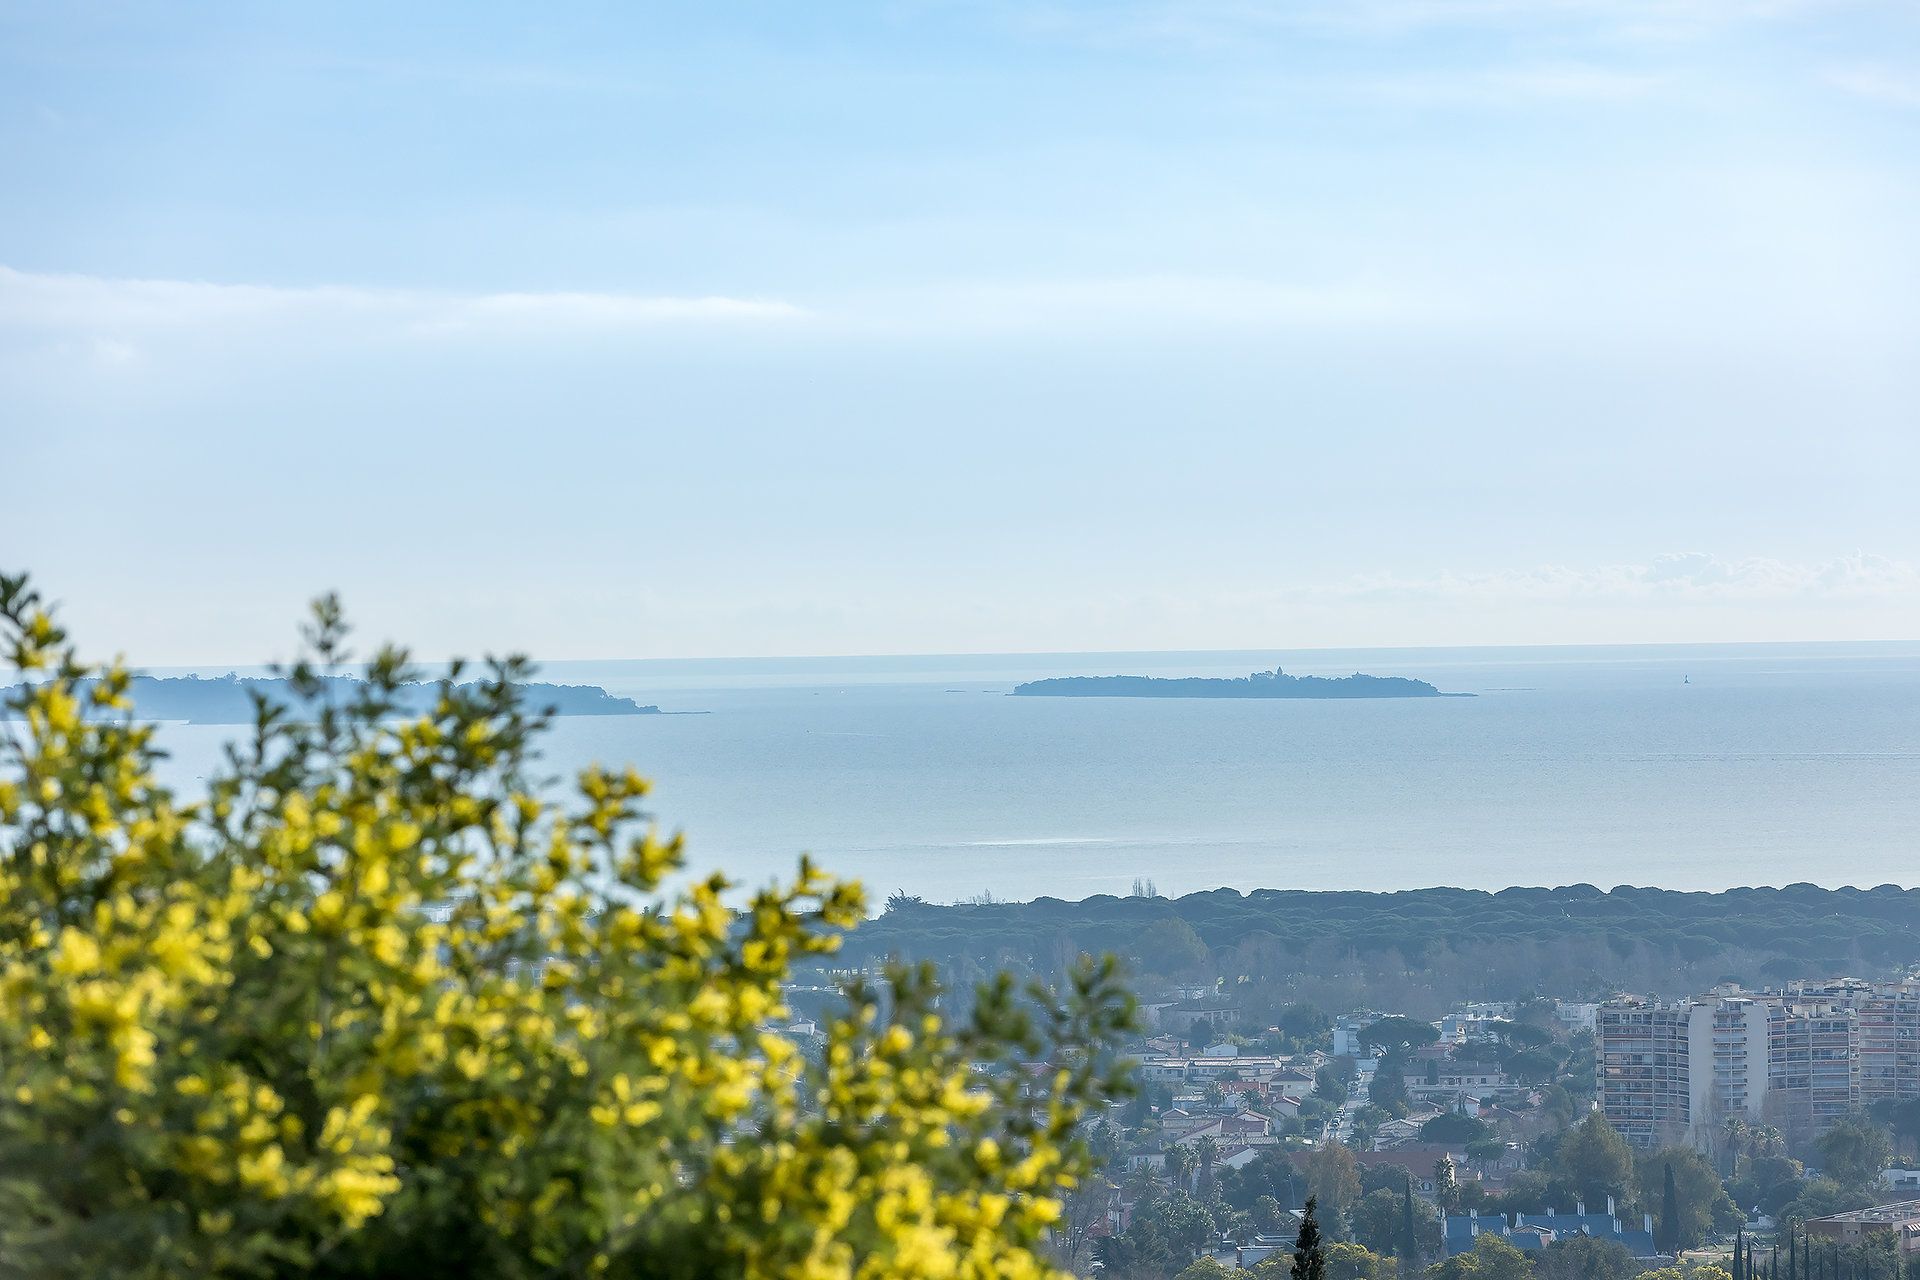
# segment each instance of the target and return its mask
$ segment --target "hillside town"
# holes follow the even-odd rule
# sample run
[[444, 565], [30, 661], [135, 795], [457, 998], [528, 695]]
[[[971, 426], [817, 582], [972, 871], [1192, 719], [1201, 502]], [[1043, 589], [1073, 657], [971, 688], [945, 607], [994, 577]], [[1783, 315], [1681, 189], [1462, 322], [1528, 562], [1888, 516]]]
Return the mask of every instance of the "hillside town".
[[1331, 1015], [1306, 1005], [1287, 1008], [1272, 1026], [1250, 1027], [1227, 991], [1201, 986], [1178, 987], [1146, 1006], [1135, 1096], [1094, 1125], [1089, 1140], [1106, 1159], [1106, 1174], [1075, 1199], [1064, 1248], [1080, 1273], [1145, 1279], [1243, 1272], [1271, 1276], [1290, 1266], [1310, 1200], [1337, 1280], [1379, 1280], [1423, 1269], [1435, 1280], [1456, 1280], [1468, 1273], [1617, 1279], [1666, 1270], [1704, 1280], [1799, 1273], [1833, 1251], [1836, 1278], [1920, 1276], [1920, 1167], [1920, 982], [1837, 978], [1750, 992], [1728, 985], [1681, 1000], [1622, 994], [1594, 1002], [1550, 999], [1463, 1004], [1430, 1021], [1372, 1008]]

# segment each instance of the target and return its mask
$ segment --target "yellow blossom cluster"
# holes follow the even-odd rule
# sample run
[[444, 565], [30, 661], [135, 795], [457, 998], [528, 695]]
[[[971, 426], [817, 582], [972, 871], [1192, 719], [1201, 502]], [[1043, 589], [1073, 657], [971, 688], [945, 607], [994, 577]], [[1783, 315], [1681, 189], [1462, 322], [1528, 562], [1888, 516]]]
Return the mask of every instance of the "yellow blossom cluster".
[[0, 1272], [58, 1276], [473, 1276], [1014, 1277], [1054, 1275], [1047, 1234], [1087, 1161], [1074, 1132], [1118, 1079], [1108, 1048], [1131, 1014], [1110, 965], [1085, 965], [1068, 991], [1019, 993], [1004, 979], [977, 992], [966, 1018], [951, 1018], [930, 972], [901, 968], [876, 985], [855, 984], [817, 1052], [779, 1032], [796, 967], [820, 967], [865, 913], [861, 891], [802, 862], [795, 881], [746, 896], [722, 877], [685, 881], [681, 839], [660, 834], [639, 807], [648, 785], [632, 771], [587, 769], [568, 796], [538, 780], [535, 750], [546, 719], [521, 703], [528, 665], [501, 659], [464, 684], [456, 663], [426, 714], [403, 714], [397, 692], [420, 677], [397, 649], [373, 656], [353, 697], [334, 700], [317, 674], [347, 661], [338, 605], [318, 604], [307, 658], [287, 674], [303, 705], [262, 705], [203, 798], [178, 798], [155, 779], [156, 731], [134, 718], [123, 668], [85, 666], [27, 581], [0, 577], [0, 654], [25, 677], [0, 738]]

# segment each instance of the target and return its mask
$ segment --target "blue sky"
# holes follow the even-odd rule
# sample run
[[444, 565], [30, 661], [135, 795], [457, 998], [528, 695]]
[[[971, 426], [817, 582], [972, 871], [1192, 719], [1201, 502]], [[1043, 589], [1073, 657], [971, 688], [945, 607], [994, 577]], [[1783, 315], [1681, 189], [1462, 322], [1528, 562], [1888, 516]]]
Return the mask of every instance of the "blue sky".
[[302, 599], [337, 586], [370, 632], [408, 637], [429, 653], [518, 647], [548, 657], [1920, 637], [1920, 10], [1909, 4], [1755, 0], [1200, 0], [1185, 4], [603, 5], [0, 5], [0, 473], [0, 563], [32, 568], [84, 631], [146, 663], [241, 661], [283, 652]]

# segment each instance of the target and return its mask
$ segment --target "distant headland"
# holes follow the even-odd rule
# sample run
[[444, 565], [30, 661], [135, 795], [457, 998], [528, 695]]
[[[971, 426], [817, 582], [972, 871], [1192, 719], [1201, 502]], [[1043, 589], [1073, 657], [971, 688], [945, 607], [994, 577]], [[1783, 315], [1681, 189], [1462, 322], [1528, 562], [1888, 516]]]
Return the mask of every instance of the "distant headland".
[[1476, 695], [1444, 693], [1425, 681], [1400, 677], [1381, 677], [1358, 673], [1338, 678], [1287, 675], [1279, 668], [1234, 678], [1170, 678], [1135, 676], [1080, 676], [1049, 678], [1016, 685], [1013, 696], [1269, 699], [1337, 699], [1471, 697]]
[[[255, 716], [252, 694], [262, 695], [270, 702], [296, 708], [303, 703], [285, 679], [230, 676], [211, 678], [133, 676], [128, 691], [137, 719], [149, 721], [182, 721], [198, 724], [251, 724]], [[559, 716], [662, 715], [661, 708], [614, 696], [599, 687], [532, 683], [518, 686], [528, 706]], [[402, 711], [413, 715], [430, 709], [440, 689], [436, 683], [412, 683], [401, 686], [396, 695]], [[365, 682], [350, 676], [322, 676], [323, 700], [342, 701], [359, 694]], [[19, 688], [0, 688], [0, 700], [10, 701]], [[11, 718], [11, 710], [0, 706], [0, 719]]]

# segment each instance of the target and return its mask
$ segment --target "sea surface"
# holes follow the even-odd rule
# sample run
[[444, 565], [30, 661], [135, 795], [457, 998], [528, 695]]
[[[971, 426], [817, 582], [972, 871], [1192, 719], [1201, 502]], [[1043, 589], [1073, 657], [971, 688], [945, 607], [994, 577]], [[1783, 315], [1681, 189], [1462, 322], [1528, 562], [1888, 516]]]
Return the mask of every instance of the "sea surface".
[[[544, 762], [558, 774], [593, 759], [637, 766], [656, 783], [651, 805], [661, 824], [688, 832], [692, 863], [756, 884], [789, 872], [802, 850], [881, 895], [898, 887], [936, 900], [1125, 894], [1138, 878], [1169, 895], [1213, 888], [1393, 889], [1594, 883], [1713, 889], [1739, 885], [1920, 883], [1920, 642], [1905, 643], [1280, 651], [548, 663], [542, 679], [599, 686], [678, 715], [558, 720]], [[1238, 675], [1278, 665], [1295, 674], [1409, 676], [1476, 698], [1335, 701], [1018, 698], [1006, 696], [1019, 680], [1069, 674]], [[174, 780], [189, 787], [212, 768], [226, 728], [174, 725], [163, 730]]]

